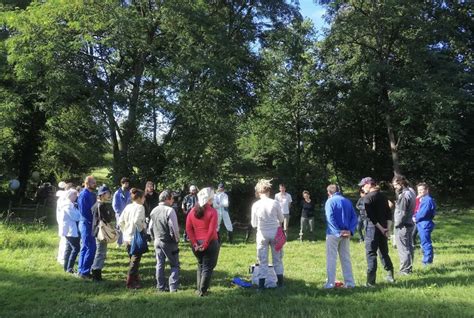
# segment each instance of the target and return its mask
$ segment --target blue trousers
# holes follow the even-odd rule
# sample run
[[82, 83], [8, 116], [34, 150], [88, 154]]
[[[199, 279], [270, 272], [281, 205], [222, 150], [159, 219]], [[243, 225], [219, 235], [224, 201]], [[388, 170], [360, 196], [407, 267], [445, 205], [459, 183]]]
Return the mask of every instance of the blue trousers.
[[434, 254], [432, 245], [431, 234], [433, 230], [435, 225], [432, 221], [422, 221], [417, 223], [418, 234], [419, 234], [421, 246], [423, 253], [422, 264], [431, 264], [433, 261]]
[[81, 247], [79, 255], [78, 266], [78, 271], [79, 275], [90, 275], [92, 265], [94, 260], [96, 249], [96, 242], [92, 232], [92, 223], [80, 221], [79, 226], [79, 230], [81, 234]]

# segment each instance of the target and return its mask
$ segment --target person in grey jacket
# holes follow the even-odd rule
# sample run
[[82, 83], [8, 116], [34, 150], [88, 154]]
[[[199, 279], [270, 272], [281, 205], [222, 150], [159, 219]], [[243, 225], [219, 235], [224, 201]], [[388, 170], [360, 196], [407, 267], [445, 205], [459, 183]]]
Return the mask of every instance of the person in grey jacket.
[[412, 273], [413, 259], [413, 253], [412, 234], [414, 227], [414, 223], [412, 218], [415, 207], [416, 194], [415, 194], [414, 190], [409, 187], [407, 179], [401, 175], [396, 175], [391, 181], [396, 193], [396, 198], [394, 218], [395, 235], [395, 239], [400, 261], [400, 275], [408, 275]]
[[[179, 269], [180, 269], [178, 244], [179, 240], [179, 229], [176, 211], [172, 208], [173, 200], [173, 196], [171, 190], [165, 190], [159, 194], [159, 205], [152, 210], [150, 216], [150, 234], [154, 241], [157, 262], [156, 269], [157, 288], [159, 292], [177, 292], [179, 285]], [[171, 274], [166, 285], [164, 271], [166, 258], [169, 262], [171, 267]]]

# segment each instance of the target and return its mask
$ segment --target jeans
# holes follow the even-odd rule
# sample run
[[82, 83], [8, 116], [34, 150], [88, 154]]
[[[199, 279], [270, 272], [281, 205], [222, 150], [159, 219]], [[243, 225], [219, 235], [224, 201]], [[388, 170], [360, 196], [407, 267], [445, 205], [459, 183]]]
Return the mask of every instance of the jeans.
[[155, 251], [157, 263], [156, 268], [156, 272], [157, 288], [162, 291], [166, 289], [165, 274], [165, 262], [167, 258], [171, 268], [171, 272], [168, 281], [169, 290], [172, 292], [177, 290], [179, 286], [179, 272], [180, 268], [179, 257], [179, 250], [177, 242], [171, 242], [167, 243], [160, 241], [155, 242]]
[[64, 271], [72, 273], [74, 268], [74, 264], [79, 253], [80, 249], [80, 238], [78, 237], [66, 237], [66, 248], [64, 256]]
[[96, 251], [94, 261], [92, 265], [92, 270], [101, 270], [103, 269], [107, 254], [107, 245], [108, 247], [107, 241], [100, 241], [96, 238]]
[[192, 251], [197, 259], [198, 263], [197, 270], [197, 287], [198, 291], [202, 294], [206, 293], [209, 287], [213, 271], [217, 263], [220, 247], [220, 246], [217, 240], [212, 240], [209, 244], [207, 249], [203, 251]]
[[78, 271], [80, 275], [90, 275], [91, 269], [92, 264], [94, 260], [96, 249], [96, 245], [95, 238], [92, 232], [92, 223], [80, 221], [79, 226], [79, 230], [81, 234], [81, 247], [79, 255], [78, 267]]
[[377, 268], [377, 253], [379, 253], [381, 260], [383, 266], [386, 271], [393, 271], [393, 265], [389, 255], [388, 245], [388, 241], [384, 234], [370, 222], [369, 222], [366, 229], [366, 234], [365, 241], [367, 264], [368, 265], [367, 272], [368, 276], [375, 275]]
[[338, 237], [334, 235], [327, 235], [326, 238], [327, 281], [325, 287], [326, 288], [334, 288], [336, 279], [336, 270], [337, 256], [339, 255], [342, 270], [345, 284], [346, 287], [354, 287], [355, 285], [353, 275], [351, 262], [350, 255], [350, 239], [347, 237]]

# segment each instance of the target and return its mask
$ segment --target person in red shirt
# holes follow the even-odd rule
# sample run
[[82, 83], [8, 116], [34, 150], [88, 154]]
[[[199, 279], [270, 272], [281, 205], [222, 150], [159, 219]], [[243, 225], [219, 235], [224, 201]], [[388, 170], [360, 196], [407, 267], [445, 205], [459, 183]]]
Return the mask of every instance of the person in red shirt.
[[198, 192], [198, 204], [191, 209], [187, 216], [186, 225], [186, 232], [192, 247], [193, 252], [198, 261], [197, 272], [197, 292], [199, 296], [206, 296], [208, 291], [213, 271], [217, 263], [220, 247], [218, 242], [217, 227], [217, 221], [218, 217], [217, 212], [212, 206], [214, 192], [212, 188], [204, 188]]

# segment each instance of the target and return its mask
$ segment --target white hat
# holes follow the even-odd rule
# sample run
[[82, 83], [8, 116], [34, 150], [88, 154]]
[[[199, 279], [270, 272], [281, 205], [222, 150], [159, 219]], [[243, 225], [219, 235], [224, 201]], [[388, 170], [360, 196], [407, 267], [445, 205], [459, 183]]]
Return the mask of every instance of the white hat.
[[190, 192], [195, 191], [197, 191], [197, 187], [195, 185], [191, 185], [189, 189]]
[[203, 207], [209, 200], [213, 199], [214, 195], [214, 191], [212, 188], [208, 187], [207, 187], [200, 190], [197, 195], [198, 196], [198, 200], [199, 206]]
[[59, 181], [58, 187], [61, 189], [65, 189], [67, 185], [66, 182], [62, 181], [60, 183]]

